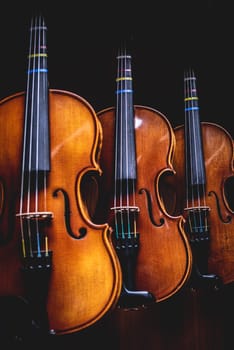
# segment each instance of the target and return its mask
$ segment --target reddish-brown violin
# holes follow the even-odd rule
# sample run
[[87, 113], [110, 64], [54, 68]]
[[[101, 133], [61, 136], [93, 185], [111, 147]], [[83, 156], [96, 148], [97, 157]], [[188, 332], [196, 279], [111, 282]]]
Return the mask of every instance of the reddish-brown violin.
[[171, 162], [174, 148], [174, 136], [173, 131], [168, 121], [163, 114], [151, 108], [133, 104], [131, 57], [124, 49], [118, 54], [117, 92], [116, 108], [112, 107], [99, 112], [98, 114], [103, 130], [103, 144], [100, 157], [100, 164], [104, 172], [100, 179], [99, 190], [100, 194], [96, 212], [96, 222], [108, 222], [114, 230], [113, 239], [121, 263], [123, 276], [123, 291], [118, 305], [125, 307], [139, 306], [167, 299], [180, 290], [189, 278], [191, 267], [191, 255], [190, 246], [183, 228], [183, 220], [182, 216], [175, 217], [168, 215], [161, 202], [158, 190], [159, 179], [165, 171], [173, 171]]
[[121, 290], [122, 278], [120, 264], [112, 243], [111, 234], [108, 224], [94, 224], [89, 217], [84, 194], [85, 179], [92, 173], [102, 174], [97, 159], [102, 137], [100, 123], [92, 107], [82, 98], [73, 93], [57, 90], [48, 90], [47, 65], [46, 27], [43, 17], [33, 18], [30, 30], [30, 47], [28, 59], [28, 76], [26, 93], [19, 93], [3, 99], [0, 103], [0, 215], [1, 222], [0, 231], [0, 273], [1, 277], [0, 296], [10, 295], [21, 296], [29, 302], [35, 321], [49, 333], [60, 334], [76, 332], [93, 324], [104, 316], [117, 303]]
[[[200, 122], [198, 98], [195, 73], [191, 70], [185, 71], [184, 84], [185, 114], [185, 124], [175, 128], [176, 148], [174, 159], [175, 176], [170, 179], [170, 187], [176, 196], [164, 196], [166, 205], [169, 211], [175, 215], [182, 213], [186, 221], [185, 228], [190, 241], [193, 253], [193, 272], [191, 281], [192, 287], [219, 287], [222, 283], [227, 284], [234, 281], [234, 227], [233, 223], [234, 215], [228, 203], [225, 192], [225, 184], [234, 175], [233, 160], [234, 151], [232, 138], [224, 128], [217, 124], [206, 122]], [[165, 186], [169, 189], [169, 183]]]

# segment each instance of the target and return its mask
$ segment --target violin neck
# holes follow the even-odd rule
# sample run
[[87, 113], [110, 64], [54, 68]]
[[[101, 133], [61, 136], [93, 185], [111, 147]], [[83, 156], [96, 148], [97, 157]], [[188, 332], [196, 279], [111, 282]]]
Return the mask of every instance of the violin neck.
[[204, 158], [203, 151], [201, 128], [199, 112], [199, 107], [197, 90], [196, 85], [196, 78], [192, 70], [187, 70], [189, 71], [185, 71], [184, 80], [184, 95], [185, 117], [185, 147], [186, 173], [188, 196], [192, 191], [193, 197], [196, 190], [199, 194], [206, 181], [205, 176]]
[[116, 123], [115, 125], [116, 141], [115, 155], [116, 171], [115, 177], [116, 181], [134, 181], [136, 178], [136, 162], [135, 139], [134, 117], [133, 92], [131, 62], [131, 56], [127, 54], [125, 49], [121, 49], [118, 54], [117, 59], [118, 68], [116, 82]]
[[49, 171], [50, 169], [49, 129], [48, 102], [48, 79], [47, 56], [47, 47], [46, 36], [47, 28], [45, 25], [44, 19], [40, 16], [32, 18], [30, 29], [30, 41], [28, 59], [27, 84], [25, 106], [25, 119], [24, 142], [24, 163], [26, 171]]

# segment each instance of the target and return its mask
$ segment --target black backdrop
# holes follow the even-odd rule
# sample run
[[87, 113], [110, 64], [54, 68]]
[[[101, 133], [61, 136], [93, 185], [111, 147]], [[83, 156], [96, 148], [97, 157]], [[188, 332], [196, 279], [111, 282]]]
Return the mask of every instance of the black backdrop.
[[[234, 27], [233, 13], [231, 1], [203, 0], [177, 0], [145, 1], [88, 1], [84, 2], [66, 0], [53, 2], [49, 0], [44, 3], [40, 0], [40, 5], [33, 1], [5, 2], [0, 9], [0, 99], [25, 89], [28, 43], [30, 18], [34, 11], [41, 8], [48, 28], [48, 58], [50, 87], [74, 92], [86, 99], [97, 111], [115, 104], [115, 95], [116, 55], [119, 43], [124, 37], [132, 39], [134, 103], [152, 107], [165, 114], [173, 127], [183, 123], [184, 114], [183, 95], [183, 69], [189, 66], [194, 68], [197, 78], [201, 120], [218, 123], [234, 136], [233, 110], [234, 76], [234, 69], [233, 65]], [[93, 340], [102, 344], [106, 336], [113, 337], [115, 343], [119, 338], [118, 325], [116, 329], [107, 323], [103, 329], [97, 328], [97, 332], [89, 334], [89, 329], [82, 334], [78, 334], [80, 343], [88, 348], [93, 348]], [[153, 315], [150, 319], [142, 317], [142, 342], [147, 341], [147, 326], [151, 330], [151, 319], [157, 316]], [[183, 311], [179, 310], [173, 314], [169, 308], [171, 323], [179, 329], [180, 325], [175, 315], [179, 314], [183, 318]], [[67, 337], [55, 341], [67, 348]], [[224, 310], [230, 310], [230, 315], [234, 316], [228, 303], [233, 299], [232, 294]], [[148, 344], [156, 331], [156, 325], [150, 334]], [[230, 323], [231, 330], [226, 332], [232, 338], [233, 331]], [[110, 343], [106, 340], [107, 348], [110, 349]], [[221, 310], [223, 304], [216, 303]], [[193, 321], [189, 315], [185, 320]], [[211, 326], [212, 339], [215, 335]], [[132, 329], [126, 328], [126, 333]], [[136, 344], [140, 338], [136, 337]], [[144, 319], [149, 320], [144, 324]], [[226, 298], [220, 298], [225, 302]], [[124, 342], [128, 339], [123, 337]]]
[[132, 59], [133, 65], [134, 103], [155, 108], [166, 115], [173, 127], [183, 122], [183, 70], [189, 66], [194, 68], [197, 78], [201, 120], [215, 122], [221, 125], [234, 136], [233, 115], [234, 70], [233, 65], [234, 21], [232, 17], [231, 3], [212, 0], [146, 1], [95, 2], [87, 1], [83, 3], [68, 0], [61, 2], [28, 2], [6, 3], [0, 13], [0, 30], [1, 44], [0, 67], [0, 98], [4, 97], [25, 89], [27, 56], [30, 19], [35, 10], [41, 10], [45, 18], [48, 29], [48, 58], [50, 87], [72, 91], [86, 99], [97, 111], [115, 104], [115, 96], [116, 54], [121, 40], [126, 38], [131, 40]]

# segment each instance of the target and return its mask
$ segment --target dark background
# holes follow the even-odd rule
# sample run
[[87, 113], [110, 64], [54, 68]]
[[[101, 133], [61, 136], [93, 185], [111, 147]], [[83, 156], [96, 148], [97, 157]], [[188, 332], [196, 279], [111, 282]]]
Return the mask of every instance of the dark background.
[[156, 108], [167, 117], [173, 127], [183, 123], [183, 74], [184, 68], [192, 67], [196, 73], [199, 99], [201, 120], [215, 122], [226, 128], [233, 138], [234, 133], [233, 114], [234, 70], [233, 66], [234, 22], [230, 1], [202, 0], [157, 1], [87, 2], [82, 3], [67, 1], [60, 2], [38, 2], [31, 1], [27, 4], [21, 1], [16, 4], [8, 3], [0, 13], [1, 54], [0, 59], [0, 98], [4, 97], [25, 89], [27, 57], [30, 19], [35, 10], [40, 10], [44, 16], [48, 29], [48, 58], [50, 87], [74, 92], [86, 99], [97, 111], [115, 104], [116, 53], [122, 39], [131, 39], [134, 97], [134, 103]]
[[[14, 3], [9, 1], [0, 6], [0, 99], [25, 89], [30, 19], [35, 10], [42, 10], [48, 29], [48, 59], [50, 88], [65, 90], [76, 93], [87, 100], [97, 112], [115, 104], [116, 53], [122, 38], [131, 39], [132, 51], [134, 98], [135, 103], [155, 108], [164, 114], [174, 127], [183, 123], [184, 114], [183, 93], [183, 73], [185, 68], [192, 67], [196, 72], [201, 121], [214, 122], [222, 126], [234, 137], [233, 109], [234, 77], [234, 56], [233, 52], [234, 40], [234, 14], [231, 1], [204, 0], [152, 1], [89, 1], [83, 2], [66, 0], [53, 2], [49, 0], [47, 2], [21, 1]], [[210, 349], [215, 350], [230, 349], [229, 343], [233, 340], [233, 323], [228, 321], [233, 318], [233, 288], [226, 297], [226, 293], [216, 296], [207, 295], [198, 302], [189, 295], [188, 300], [182, 295], [181, 300], [170, 300], [158, 310], [150, 310], [140, 314], [114, 315], [112, 319], [106, 318], [104, 322], [80, 333], [54, 340], [56, 345], [62, 345], [64, 350], [75, 341], [77, 346], [83, 349], [93, 349], [93, 345], [105, 349], [170, 349]], [[17, 310], [12, 313], [7, 309], [10, 320], [15, 322], [17, 327], [22, 323], [22, 314]], [[36, 349], [37, 341], [33, 333], [32, 340], [26, 336], [26, 341]], [[41, 342], [39, 337], [38, 348], [43, 348]], [[190, 346], [182, 347], [187, 342]]]

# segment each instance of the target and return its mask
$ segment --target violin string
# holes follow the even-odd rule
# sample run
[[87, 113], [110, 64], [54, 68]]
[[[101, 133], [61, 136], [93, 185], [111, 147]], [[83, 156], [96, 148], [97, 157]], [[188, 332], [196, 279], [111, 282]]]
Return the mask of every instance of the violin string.
[[185, 123], [184, 130], [185, 149], [185, 167], [186, 185], [186, 208], [190, 207], [189, 206], [189, 176], [188, 161], [189, 157], [188, 150], [188, 146], [187, 148], [189, 138], [188, 133], [189, 132], [188, 127], [188, 118], [186, 110], [186, 106], [187, 90], [188, 88], [187, 83], [187, 79], [186, 70], [184, 73], [184, 95], [185, 101], [184, 99], [185, 113], [185, 118], [184, 125]]
[[119, 53], [118, 51], [117, 58], [117, 67], [116, 86], [116, 100], [115, 119], [115, 169], [114, 174], [115, 172], [115, 178], [114, 203], [114, 210], [115, 228], [115, 232], [117, 237], [117, 239], [119, 234], [118, 229], [118, 211], [117, 207], [121, 204], [117, 204], [117, 200], [118, 192], [117, 187], [121, 185], [120, 182], [118, 184], [117, 181], [120, 177], [118, 173], [119, 169], [118, 164], [118, 158], [120, 155], [118, 151], [118, 145], [119, 129], [118, 131], [119, 125], [119, 107], [118, 88], [118, 80], [120, 69], [119, 64]]
[[[196, 139], [195, 134], [196, 136], [195, 129], [195, 117], [194, 104], [193, 95], [192, 82], [191, 69], [190, 69], [187, 76], [187, 95], [190, 102], [189, 103], [190, 106], [188, 114], [190, 119], [189, 125], [191, 126], [189, 129], [190, 155], [190, 159], [192, 159], [192, 166], [190, 166], [191, 175], [190, 179], [193, 179], [198, 177], [197, 160], [197, 150]], [[192, 186], [192, 207], [195, 207], [194, 186]], [[196, 159], [193, 159], [193, 155], [194, 157]]]
[[[34, 100], [33, 95], [34, 97], [35, 81], [35, 57], [36, 43], [37, 29], [36, 31], [37, 23], [37, 18], [35, 18], [35, 22], [32, 28], [31, 29], [32, 36], [34, 36], [33, 41], [33, 46], [31, 52], [30, 50], [29, 59], [29, 72], [28, 70], [29, 77], [32, 73], [32, 78], [28, 80], [31, 81], [32, 86], [28, 85], [27, 90], [27, 92], [31, 94], [30, 99], [31, 104], [30, 115], [29, 122], [30, 120], [30, 132], [29, 143], [28, 170], [28, 186], [27, 197], [28, 195], [27, 204], [27, 212], [30, 213], [30, 209], [31, 202], [30, 204], [31, 190], [31, 176], [30, 176], [32, 172], [32, 153], [33, 131], [33, 119], [34, 113], [33, 115], [34, 107]], [[32, 65], [31, 63], [32, 60]]]
[[[37, 40], [35, 40], [34, 61], [35, 62], [37, 62], [37, 66], [34, 75], [36, 86], [35, 85], [37, 95], [36, 100], [37, 104], [36, 105], [36, 157], [35, 178], [35, 210], [36, 214], [38, 211], [38, 169], [39, 163], [38, 159], [39, 155], [39, 128], [40, 108], [39, 96], [40, 94], [40, 51], [41, 23], [41, 17], [39, 17], [38, 30], [37, 29], [38, 35], [38, 36]], [[38, 228], [38, 223], [37, 225], [37, 230]], [[37, 224], [37, 219], [36, 222]]]
[[[36, 56], [37, 57], [37, 70], [36, 68], [37, 76], [37, 99], [36, 97], [37, 104], [36, 108], [37, 108], [36, 112], [37, 124], [36, 122], [37, 127], [36, 146], [36, 169], [35, 194], [36, 192], [35, 199], [35, 211], [40, 214], [39, 201], [39, 183], [40, 179], [39, 174], [39, 162], [39, 152], [40, 150], [39, 145], [41, 142], [39, 134], [40, 121], [41, 113], [40, 104], [40, 100], [39, 96], [41, 95], [40, 89], [42, 85], [43, 90], [47, 85], [47, 74], [44, 74], [45, 67], [41, 67], [42, 57], [47, 57], [47, 54], [43, 54], [46, 47], [45, 26], [44, 20], [41, 15], [39, 18], [38, 31], [38, 40]], [[43, 196], [43, 206], [42, 210], [46, 211], [47, 207], [46, 193], [47, 183], [47, 174], [45, 169], [46, 168], [42, 169], [43, 179], [43, 184], [42, 182], [43, 190], [42, 192]], [[36, 218], [36, 224], [37, 246], [37, 252], [38, 256], [41, 256], [41, 248], [40, 244], [41, 244], [39, 228], [39, 219]], [[45, 237], [45, 244], [47, 241], [49, 237]], [[42, 137], [46, 137], [44, 132]], [[40, 83], [42, 78], [42, 84]]]
[[191, 169], [193, 173], [194, 170], [194, 174], [192, 174], [192, 176], [195, 174], [194, 178], [196, 179], [195, 184], [196, 182], [197, 191], [196, 189], [196, 194], [198, 201], [198, 207], [202, 206], [201, 205], [201, 201], [200, 203], [201, 197], [199, 191], [200, 191], [199, 184], [199, 164], [201, 167], [201, 151], [199, 148], [199, 136], [198, 138], [199, 132], [199, 117], [197, 107], [197, 95], [196, 88], [195, 77], [191, 69], [190, 68], [189, 81], [190, 87], [189, 87], [191, 102], [192, 127], [192, 133], [194, 137], [190, 139], [194, 142], [193, 146], [194, 152], [195, 162], [194, 160], [195, 170], [192, 166]]
[[[196, 82], [196, 78], [194, 74], [193, 73], [194, 81], [194, 86], [196, 94], [197, 100], [197, 109], [196, 113], [198, 114], [197, 123], [198, 123], [197, 128], [197, 135], [199, 132], [200, 136], [197, 140], [200, 141], [200, 146], [199, 144], [200, 152], [198, 150], [197, 154], [201, 157], [199, 159], [199, 163], [201, 167], [201, 171], [203, 174], [203, 170], [205, 172], [204, 162], [203, 153], [203, 149], [202, 144], [203, 140], [200, 118], [199, 113], [198, 98]], [[205, 173], [204, 173], [202, 177], [202, 178], [204, 181], [201, 182], [201, 186], [199, 188], [200, 192], [199, 193], [199, 205], [202, 209], [202, 207], [206, 208], [207, 207], [205, 191]], [[202, 211], [199, 212], [200, 214], [199, 218], [202, 228], [205, 224], [205, 230], [207, 230], [207, 219], [205, 214], [205, 222], [203, 222], [203, 218]]]
[[[37, 61], [36, 74], [37, 80], [36, 92], [37, 94], [36, 103], [37, 101], [36, 110], [36, 159], [35, 180], [35, 212], [38, 213], [39, 209], [39, 194], [38, 190], [39, 182], [39, 141], [40, 109], [40, 103], [39, 99], [40, 93], [40, 80], [41, 76], [40, 72], [41, 66], [40, 68], [41, 61], [40, 57], [41, 49], [40, 42], [41, 44], [41, 33], [42, 27], [41, 16], [39, 17], [38, 30], [38, 35], [37, 44], [35, 50], [35, 60]], [[39, 223], [37, 217], [35, 220], [36, 225], [37, 247], [37, 254], [40, 258], [41, 252], [39, 234]], [[36, 59], [38, 56], [37, 60]]]
[[[23, 211], [24, 195], [25, 190], [24, 189], [25, 182], [26, 176], [26, 156], [27, 134], [27, 128], [29, 116], [28, 108], [29, 106], [29, 85], [30, 77], [29, 77], [31, 69], [31, 62], [30, 55], [32, 51], [33, 33], [34, 20], [32, 17], [31, 22], [30, 30], [29, 47], [28, 62], [27, 81], [26, 86], [25, 107], [24, 132], [23, 145], [22, 169], [21, 172], [21, 182], [20, 203], [20, 207], [19, 216], [20, 220], [21, 236], [22, 246], [23, 256], [25, 257], [27, 253], [26, 252], [25, 238], [24, 225]], [[30, 256], [32, 252], [30, 248]], [[27, 209], [25, 210], [28, 210], [28, 206], [27, 204]], [[30, 227], [29, 229], [29, 235], [30, 233]], [[29, 178], [28, 176], [28, 180], [29, 182]], [[27, 222], [27, 226], [28, 228], [28, 224]]]
[[[29, 142], [28, 173], [28, 189], [27, 193], [28, 197], [27, 202], [27, 213], [30, 213], [31, 209], [31, 203], [30, 199], [31, 197], [32, 163], [32, 157], [33, 135], [33, 127], [34, 121], [33, 119], [34, 115], [33, 110], [34, 112], [34, 98], [33, 98], [35, 91], [35, 76], [36, 64], [35, 60], [36, 54], [36, 46], [38, 21], [37, 17], [35, 17], [33, 25], [31, 28], [31, 33], [33, 38], [32, 49], [30, 52], [28, 59], [29, 61], [29, 68], [28, 72], [29, 78], [29, 82], [31, 81], [32, 86], [28, 85], [27, 88], [27, 93], [31, 94], [30, 98], [31, 106], [30, 112], [31, 114], [29, 119], [30, 123], [30, 135]], [[27, 228], [29, 244], [30, 256], [33, 256], [32, 238], [31, 229], [31, 225], [30, 214], [27, 222], [28, 230]], [[30, 80], [30, 74], [32, 78]], [[31, 63], [32, 60], [32, 65]]]
[[[129, 157], [128, 159], [129, 151], [128, 146], [129, 139], [128, 137], [129, 133], [128, 126], [129, 128], [129, 123], [130, 121], [128, 119], [129, 115], [128, 106], [127, 100], [128, 102], [127, 92], [125, 92], [123, 95], [125, 99], [124, 105], [125, 107], [124, 113], [125, 117], [125, 129], [124, 127], [125, 133], [125, 138], [126, 142], [125, 143], [126, 147], [125, 152], [126, 157], [124, 157], [126, 164], [124, 164], [124, 165], [126, 169], [126, 179], [127, 177], [126, 186], [126, 196], [127, 216], [127, 227], [128, 237], [130, 237], [131, 231], [130, 227], [130, 223], [129, 204], [130, 206], [129, 199], [129, 194], [130, 196], [129, 187]], [[124, 68], [122, 72], [123, 72], [124, 76], [122, 81], [124, 86], [123, 87], [125, 91], [127, 91], [127, 81], [126, 83], [127, 74], [127, 70], [128, 68], [127, 63], [128, 57], [127, 59], [126, 47], [124, 47], [123, 50]]]
[[[130, 93], [131, 95], [131, 108], [132, 113], [130, 116], [131, 120], [127, 123], [130, 124], [131, 122], [133, 128], [132, 133], [133, 131], [133, 137], [130, 138], [131, 146], [131, 151], [132, 153], [135, 148], [135, 117], [134, 113], [133, 94], [132, 74], [132, 67], [131, 54], [129, 57], [129, 65], [128, 70], [129, 68], [129, 73], [128, 77], [131, 83]], [[135, 189], [136, 181], [135, 176], [131, 176], [131, 180], [130, 184], [132, 187], [130, 190], [132, 203], [129, 203], [129, 205], [135, 207], [136, 209], [136, 202]], [[136, 212], [137, 211], [133, 210], [132, 220], [133, 222], [133, 226], [130, 230], [130, 234], [132, 231], [136, 236]], [[134, 158], [134, 162], [135, 162], [134, 166], [137, 166], [136, 161], [136, 155]], [[134, 154], [135, 156], [135, 151]]]
[[[118, 60], [120, 63], [120, 69], [118, 73], [119, 83], [119, 87], [120, 91], [118, 91], [118, 96], [120, 96], [120, 102], [118, 98], [119, 103], [118, 108], [118, 114], [120, 117], [119, 123], [120, 127], [120, 140], [119, 147], [120, 163], [119, 161], [120, 169], [120, 177], [119, 175], [120, 182], [119, 180], [120, 186], [120, 191], [119, 195], [120, 199], [119, 205], [122, 209], [124, 204], [123, 199], [123, 180], [122, 182], [123, 176], [123, 165], [124, 153], [126, 156], [126, 150], [123, 150], [123, 144], [124, 140], [127, 141], [123, 137], [123, 113], [122, 115], [123, 109], [123, 95], [125, 95], [124, 91], [123, 80], [124, 65], [123, 62], [123, 53], [122, 48], [121, 46], [120, 53]], [[123, 210], [120, 209], [121, 225], [121, 229], [122, 237], [125, 238], [124, 216]]]
[[[42, 44], [42, 53], [46, 60], [47, 60], [47, 49], [46, 35], [44, 19], [43, 18], [42, 25], [42, 29], [43, 27], [42, 33], [43, 37]], [[43, 176], [44, 184], [43, 186], [44, 190], [44, 194], [43, 199], [44, 197], [44, 204], [43, 209], [46, 213], [47, 209], [47, 190], [46, 192], [47, 186], [47, 173], [45, 169], [43, 172]], [[43, 87], [45, 86], [49, 86], [47, 85], [48, 81], [48, 74], [42, 74], [43, 81]], [[46, 62], [46, 71], [48, 68], [47, 61]], [[40, 49], [41, 51], [41, 47], [40, 45]], [[47, 237], [46, 239], [48, 239]], [[45, 135], [44, 136], [45, 138]]]
[[[34, 18], [31, 19], [30, 34], [29, 45], [28, 62], [27, 81], [26, 85], [25, 108], [24, 130], [23, 147], [22, 169], [21, 174], [21, 181], [20, 204], [20, 210], [19, 214], [20, 220], [21, 236], [23, 256], [26, 257], [27, 253], [25, 238], [26, 235], [24, 231], [24, 215], [23, 211], [24, 195], [25, 191], [27, 195], [26, 213], [30, 212], [29, 202], [30, 204], [30, 178], [29, 173], [30, 175], [31, 147], [31, 140], [32, 124], [30, 127], [30, 147], [28, 151], [29, 154], [28, 159], [29, 163], [27, 167], [28, 171], [26, 171], [26, 156], [27, 152], [26, 148], [28, 145], [27, 141], [28, 137], [28, 130], [27, 126], [29, 122], [29, 109], [28, 111], [30, 96], [29, 97], [30, 88], [29, 90], [30, 80], [30, 76], [32, 69], [31, 65], [32, 65], [31, 59], [32, 51], [33, 35], [35, 35], [34, 26], [35, 28], [36, 23], [34, 23]], [[30, 220], [27, 220], [27, 229], [29, 240], [29, 255], [32, 256], [31, 233]], [[26, 192], [24, 186], [28, 185]], [[27, 178], [28, 184], [25, 183]]]

